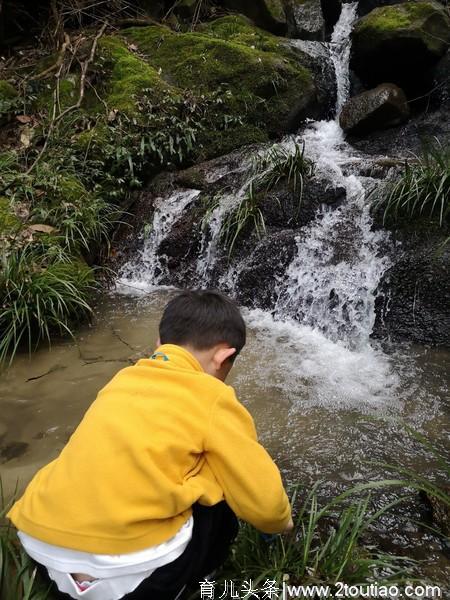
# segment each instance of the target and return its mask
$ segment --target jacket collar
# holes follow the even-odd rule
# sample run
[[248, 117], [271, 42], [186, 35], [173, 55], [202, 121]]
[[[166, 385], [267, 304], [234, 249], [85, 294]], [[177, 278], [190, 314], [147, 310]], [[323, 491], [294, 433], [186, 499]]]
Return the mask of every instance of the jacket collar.
[[163, 344], [157, 348], [151, 357], [151, 360], [157, 360], [168, 361], [169, 365], [171, 363], [180, 368], [190, 369], [201, 372], [205, 372], [204, 371], [198, 360], [186, 349], [178, 345], [172, 344]]

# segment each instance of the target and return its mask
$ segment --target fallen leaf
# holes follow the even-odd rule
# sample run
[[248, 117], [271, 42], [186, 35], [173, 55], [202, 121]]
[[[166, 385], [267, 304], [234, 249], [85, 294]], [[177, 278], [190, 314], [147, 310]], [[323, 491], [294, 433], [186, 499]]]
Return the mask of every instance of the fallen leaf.
[[52, 233], [57, 230], [56, 229], [55, 227], [43, 224], [33, 224], [28, 227], [28, 229], [34, 232], [48, 233], [48, 234]]
[[33, 118], [27, 115], [17, 115], [16, 118], [16, 120], [23, 124], [26, 124], [31, 122]]

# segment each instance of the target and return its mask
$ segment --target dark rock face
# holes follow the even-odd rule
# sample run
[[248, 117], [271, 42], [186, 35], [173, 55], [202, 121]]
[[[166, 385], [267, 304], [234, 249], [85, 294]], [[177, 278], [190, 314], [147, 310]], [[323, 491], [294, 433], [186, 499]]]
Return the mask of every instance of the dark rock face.
[[295, 50], [298, 54], [301, 61], [310, 71], [313, 75], [316, 92], [318, 118], [333, 118], [337, 97], [337, 89], [335, 71], [330, 55], [329, 49], [319, 42], [300, 40], [293, 40], [289, 42], [289, 47]]
[[406, 93], [409, 98], [414, 98], [430, 90], [432, 86], [431, 69], [446, 52], [450, 41], [450, 19], [445, 9], [438, 3], [433, 0], [413, 0], [409, 2], [377, 8], [358, 21], [352, 35], [353, 39], [351, 67], [366, 86], [371, 87], [387, 81], [399, 85]]
[[381, 338], [389, 337], [393, 340], [409, 340], [417, 343], [450, 346], [450, 313], [449, 309], [450, 287], [450, 245], [439, 251], [439, 244], [435, 235], [428, 239], [419, 239], [415, 236], [403, 236], [403, 244], [396, 248], [397, 254], [393, 265], [384, 275], [380, 283], [376, 300], [376, 320], [373, 332], [374, 337]]
[[325, 39], [326, 27], [320, 0], [293, 0], [288, 4], [289, 26], [290, 37], [298, 38], [303, 40], [324, 41]]
[[406, 97], [403, 91], [397, 85], [385, 83], [373, 89], [362, 93], [350, 99], [344, 106], [340, 116], [340, 125], [344, 131], [357, 135], [363, 135], [372, 131], [380, 129], [384, 129], [401, 123], [407, 120], [409, 116], [409, 109]]
[[343, 1], [341, 0], [321, 0], [322, 11], [328, 29], [331, 30], [337, 22], [341, 13]]
[[260, 207], [265, 219], [266, 225], [281, 228], [288, 226], [294, 228], [305, 226], [314, 219], [320, 206], [324, 204], [336, 207], [346, 199], [346, 190], [340, 187], [334, 188], [328, 182], [318, 179], [313, 179], [305, 182], [301, 199], [299, 190], [295, 194], [284, 182], [265, 196], [261, 203]]
[[261, 240], [256, 246], [238, 275], [236, 288], [238, 300], [247, 306], [268, 309], [273, 307], [276, 300], [276, 286], [277, 278], [282, 278], [287, 267], [293, 259], [296, 248], [295, 231], [290, 230], [276, 230], [271, 232]]

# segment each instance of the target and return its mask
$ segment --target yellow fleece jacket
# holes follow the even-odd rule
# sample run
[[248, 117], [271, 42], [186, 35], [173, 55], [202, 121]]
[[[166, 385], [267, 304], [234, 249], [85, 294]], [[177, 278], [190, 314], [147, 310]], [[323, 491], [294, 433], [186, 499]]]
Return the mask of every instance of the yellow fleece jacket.
[[50, 544], [97, 554], [119, 554], [136, 551], [158, 544], [172, 537], [190, 516], [194, 502], [209, 506], [225, 499], [236, 515], [264, 532], [272, 533], [282, 531], [290, 519], [290, 507], [278, 469], [266, 451], [258, 442], [252, 417], [237, 399], [232, 388], [206, 373], [192, 354], [180, 346], [167, 344], [159, 347], [153, 358], [139, 360], [136, 365], [123, 369], [102, 389], [58, 458], [37, 473], [18, 502], [14, 504], [8, 516], [19, 530]]

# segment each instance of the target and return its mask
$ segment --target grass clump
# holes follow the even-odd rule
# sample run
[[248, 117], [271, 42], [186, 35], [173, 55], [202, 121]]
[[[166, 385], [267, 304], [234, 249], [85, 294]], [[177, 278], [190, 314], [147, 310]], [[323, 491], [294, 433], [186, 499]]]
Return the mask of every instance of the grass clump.
[[[271, 582], [281, 592], [284, 581], [291, 585], [328, 585], [332, 587], [339, 581], [344, 581], [348, 584], [395, 583], [411, 573], [413, 562], [379, 551], [363, 542], [363, 538], [373, 522], [390, 509], [391, 504], [371, 514], [369, 510], [370, 496], [358, 499], [353, 498], [350, 503], [343, 503], [353, 491], [349, 490], [321, 507], [317, 498], [318, 486], [314, 486], [298, 508], [293, 535], [287, 536], [263, 536], [248, 524], [242, 525], [233, 553], [225, 569], [225, 580], [244, 572], [246, 580], [252, 580], [255, 587]], [[293, 506], [297, 503], [294, 497]]]
[[38, 576], [36, 567], [21, 546], [17, 538], [15, 530], [10, 523], [5, 521], [5, 516], [12, 505], [12, 501], [6, 503], [3, 492], [0, 480], [0, 598], [3, 600], [49, 600], [49, 591], [48, 587], [41, 583]]
[[89, 315], [91, 310], [87, 300], [93, 285], [93, 271], [80, 260], [76, 261], [58, 245], [51, 246], [29, 243], [18, 249], [14, 249], [7, 254], [3, 252], [0, 276], [0, 363], [12, 360], [18, 349], [25, 346], [31, 353], [43, 339], [50, 342], [52, 335], [72, 334], [71, 325]]
[[281, 181], [285, 181], [297, 199], [297, 214], [300, 209], [303, 196], [304, 180], [313, 176], [314, 170], [313, 162], [305, 156], [304, 144], [295, 143], [292, 149], [282, 144], [275, 144], [265, 153], [257, 156], [253, 163], [253, 173], [246, 192], [241, 199], [225, 216], [222, 223], [221, 232], [222, 241], [228, 250], [228, 255], [231, 256], [237, 242], [245, 232], [255, 232], [259, 239], [266, 231], [265, 219], [261, 205], [268, 195]]
[[406, 163], [400, 178], [387, 187], [386, 193], [376, 205], [383, 210], [383, 218], [384, 222], [414, 221], [420, 218], [437, 222], [442, 227], [447, 224], [450, 208], [450, 147], [444, 147], [437, 141], [433, 144], [427, 145], [420, 156], [414, 155], [412, 161]]

